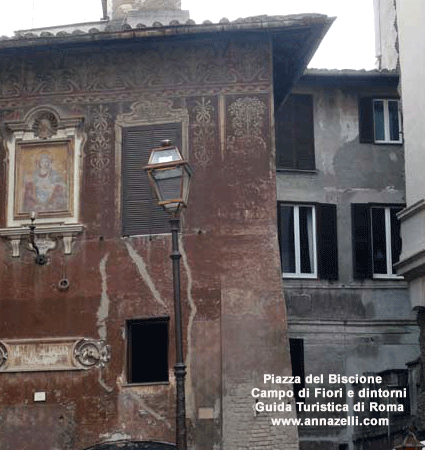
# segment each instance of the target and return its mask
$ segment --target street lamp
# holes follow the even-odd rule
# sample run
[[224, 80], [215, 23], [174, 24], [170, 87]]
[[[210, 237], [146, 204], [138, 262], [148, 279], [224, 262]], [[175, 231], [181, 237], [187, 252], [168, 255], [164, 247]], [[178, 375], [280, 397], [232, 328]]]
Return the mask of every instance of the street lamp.
[[171, 213], [170, 220], [172, 239], [172, 252], [170, 256], [172, 260], [175, 322], [176, 360], [174, 369], [176, 380], [176, 442], [177, 450], [187, 450], [185, 402], [185, 382], [186, 368], [183, 357], [182, 318], [180, 291], [180, 261], [181, 255], [179, 251], [178, 236], [180, 225], [180, 210], [187, 205], [187, 201], [190, 181], [193, 172], [188, 163], [184, 161], [177, 147], [171, 145], [171, 141], [167, 140], [162, 142], [161, 147], [152, 149], [148, 164], [144, 168], [147, 172], [150, 182], [154, 189], [158, 202], [167, 212]]

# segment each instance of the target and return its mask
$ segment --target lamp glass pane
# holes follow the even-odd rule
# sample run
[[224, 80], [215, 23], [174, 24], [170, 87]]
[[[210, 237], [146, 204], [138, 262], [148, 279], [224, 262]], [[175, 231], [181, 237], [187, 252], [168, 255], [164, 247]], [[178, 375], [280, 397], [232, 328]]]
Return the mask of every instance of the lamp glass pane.
[[159, 200], [163, 202], [177, 199], [181, 199], [182, 194], [181, 192], [182, 178], [182, 174], [183, 170], [181, 166], [165, 170], [154, 170], [152, 174], [156, 181], [158, 196]]
[[154, 149], [150, 155], [149, 164], [159, 164], [182, 161], [182, 157], [177, 147], [170, 147], [163, 149]]

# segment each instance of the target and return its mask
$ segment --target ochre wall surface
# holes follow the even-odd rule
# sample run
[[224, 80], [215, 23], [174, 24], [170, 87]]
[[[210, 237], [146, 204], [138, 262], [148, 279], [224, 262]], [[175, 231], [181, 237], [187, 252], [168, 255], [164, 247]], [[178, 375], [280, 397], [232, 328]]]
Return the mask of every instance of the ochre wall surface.
[[[296, 430], [288, 427], [270, 432], [268, 422], [254, 420], [250, 390], [261, 385], [262, 373], [291, 374], [287, 344], [285, 306], [282, 294], [276, 227], [276, 189], [271, 134], [271, 75], [269, 41], [231, 40], [135, 43], [118, 45], [24, 50], [2, 55], [0, 63], [0, 112], [5, 140], [8, 136], [7, 122], [21, 119], [35, 106], [49, 106], [65, 115], [83, 117], [86, 141], [83, 149], [80, 222], [85, 231], [76, 237], [71, 255], [64, 255], [62, 244], [49, 253], [49, 263], [37, 267], [24, 239], [20, 245], [20, 257], [13, 257], [9, 240], [0, 240], [0, 339], [34, 339], [58, 337], [103, 338], [111, 348], [111, 359], [103, 369], [53, 372], [0, 373], [0, 448], [6, 449], [24, 448], [30, 441], [33, 449], [82, 449], [109, 439], [152, 440], [174, 442], [175, 383], [172, 368], [175, 357], [170, 235], [123, 237], [121, 231], [118, 117], [129, 117], [133, 105], [151, 103], [152, 124], [158, 119], [156, 106], [168, 101], [169, 108], [188, 112], [188, 155], [195, 172], [188, 208], [184, 211], [181, 241], [182, 297], [184, 308], [184, 347], [188, 369], [186, 383], [189, 441], [198, 449], [238, 449], [242, 434], [251, 449], [264, 442], [264, 430], [270, 437], [266, 449], [297, 446]], [[125, 363], [125, 324], [128, 319], [170, 316], [169, 385], [127, 386]], [[6, 227], [6, 182], [0, 183], [0, 227]], [[46, 391], [46, 402], [34, 403], [35, 391]], [[60, 291], [57, 283], [65, 276], [70, 282], [68, 291]], [[211, 418], [199, 419], [199, 407], [213, 412]], [[0, 180], [6, 180], [6, 163], [0, 165]], [[7, 161], [6, 148], [0, 148], [0, 161]]]

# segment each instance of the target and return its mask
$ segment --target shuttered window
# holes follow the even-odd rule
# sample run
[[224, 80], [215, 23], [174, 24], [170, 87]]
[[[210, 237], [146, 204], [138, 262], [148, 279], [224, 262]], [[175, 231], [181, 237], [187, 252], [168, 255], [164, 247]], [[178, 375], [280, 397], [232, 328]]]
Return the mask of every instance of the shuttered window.
[[364, 97], [359, 99], [359, 126], [360, 142], [365, 143], [369, 143], [398, 144], [402, 143], [401, 124], [399, 106], [399, 100], [395, 99], [378, 99], [371, 97]]
[[276, 140], [276, 164], [277, 168], [285, 169], [311, 170], [315, 170], [314, 134], [313, 111], [313, 99], [311, 95], [291, 95], [284, 104], [280, 107], [275, 116]]
[[396, 215], [402, 208], [399, 206], [372, 206], [368, 204], [352, 204], [352, 211], [353, 258], [354, 279], [398, 277], [392, 267], [399, 259], [401, 251], [400, 223]]
[[143, 168], [147, 164], [152, 148], [161, 146], [161, 140], [170, 139], [172, 143], [181, 149], [181, 123], [168, 123], [156, 125], [128, 127], [123, 128], [122, 149], [122, 229], [123, 235], [145, 235], [166, 233], [170, 232], [169, 216], [158, 204], [149, 184], [148, 178]]
[[325, 204], [307, 205], [299, 205], [279, 203], [278, 208], [278, 220], [281, 261], [283, 277], [294, 278], [318, 278], [333, 281], [338, 279], [337, 225], [337, 218], [336, 205]]
[[338, 280], [339, 271], [338, 270], [338, 261], [337, 226], [337, 209], [335, 204], [321, 204], [316, 207], [317, 215], [317, 232], [318, 252], [319, 256], [318, 261], [318, 274], [320, 279], [326, 279], [332, 281]]

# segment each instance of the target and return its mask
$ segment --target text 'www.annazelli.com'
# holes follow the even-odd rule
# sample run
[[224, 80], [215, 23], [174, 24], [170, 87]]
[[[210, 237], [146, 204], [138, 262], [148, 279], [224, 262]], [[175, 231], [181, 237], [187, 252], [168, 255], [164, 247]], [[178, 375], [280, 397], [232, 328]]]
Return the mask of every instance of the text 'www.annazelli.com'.
[[361, 419], [357, 416], [349, 416], [345, 418], [307, 418], [303, 419], [299, 418], [271, 418], [272, 425], [277, 426], [316, 426], [388, 426], [389, 423], [388, 418], [365, 418]]

